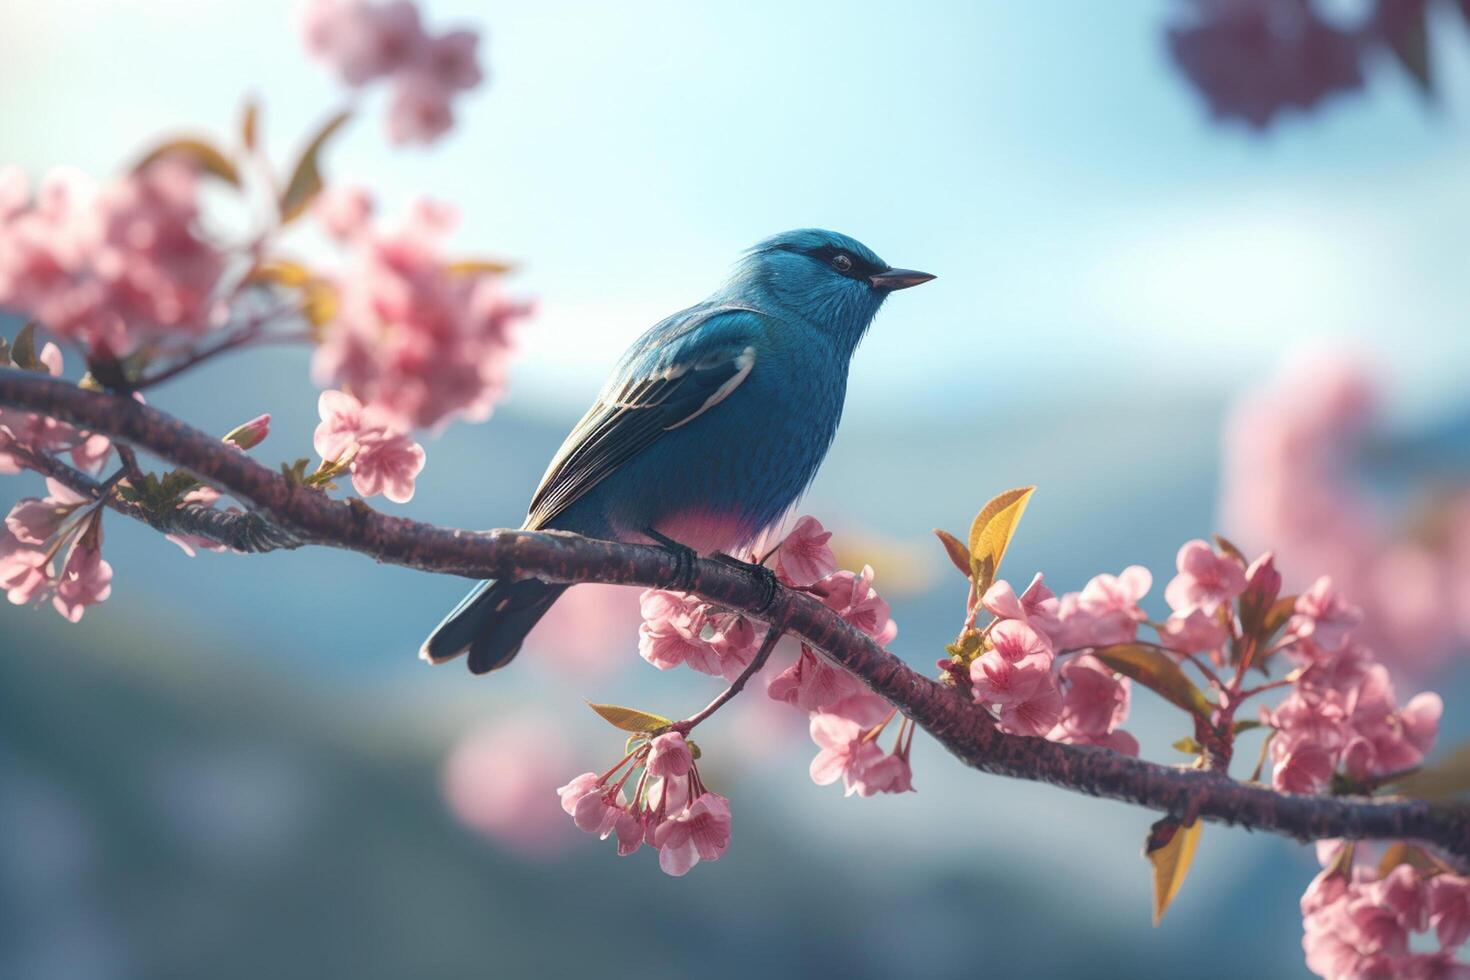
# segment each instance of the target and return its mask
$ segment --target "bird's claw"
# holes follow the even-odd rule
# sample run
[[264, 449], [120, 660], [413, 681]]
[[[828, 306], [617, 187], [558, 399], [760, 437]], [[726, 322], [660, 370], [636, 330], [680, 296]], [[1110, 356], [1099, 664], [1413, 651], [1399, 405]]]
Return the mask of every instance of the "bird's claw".
[[761, 605], [754, 612], [765, 613], [774, 603], [779, 591], [779, 583], [776, 573], [764, 564], [746, 561], [718, 551], [712, 556], [713, 560], [755, 575], [760, 580], [762, 591]]

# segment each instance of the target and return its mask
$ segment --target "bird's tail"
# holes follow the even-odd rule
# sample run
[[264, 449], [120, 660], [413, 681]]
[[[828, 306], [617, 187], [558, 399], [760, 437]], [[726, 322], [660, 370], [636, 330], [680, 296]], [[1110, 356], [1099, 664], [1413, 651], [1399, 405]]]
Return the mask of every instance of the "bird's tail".
[[503, 667], [516, 656], [526, 636], [568, 586], [564, 584], [550, 584], [534, 579], [482, 582], [451, 611], [422, 645], [420, 657], [436, 665], [468, 652], [468, 664], [472, 673], [481, 674]]

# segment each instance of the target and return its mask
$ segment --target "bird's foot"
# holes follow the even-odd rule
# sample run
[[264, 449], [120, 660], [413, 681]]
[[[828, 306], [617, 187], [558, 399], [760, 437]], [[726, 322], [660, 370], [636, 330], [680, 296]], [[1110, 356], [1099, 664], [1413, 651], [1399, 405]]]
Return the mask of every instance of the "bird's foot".
[[779, 584], [776, 573], [762, 562], [751, 562], [717, 551], [710, 557], [715, 561], [754, 575], [760, 580], [762, 591], [762, 601], [756, 613], [764, 613], [773, 605], [778, 594]]
[[695, 550], [650, 528], [645, 530], [646, 535], [675, 556], [676, 568], [674, 586], [677, 591], [692, 591], [695, 580], [697, 554]]

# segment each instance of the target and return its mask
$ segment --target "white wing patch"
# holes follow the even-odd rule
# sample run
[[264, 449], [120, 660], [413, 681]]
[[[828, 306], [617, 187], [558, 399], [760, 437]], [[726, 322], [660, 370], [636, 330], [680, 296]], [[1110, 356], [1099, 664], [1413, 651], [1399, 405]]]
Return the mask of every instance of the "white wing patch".
[[734, 364], [737, 369], [735, 373], [708, 397], [698, 410], [677, 423], [665, 427], [664, 431], [671, 431], [692, 421], [725, 399], [746, 379], [755, 364], [755, 347], [747, 347], [734, 359]]

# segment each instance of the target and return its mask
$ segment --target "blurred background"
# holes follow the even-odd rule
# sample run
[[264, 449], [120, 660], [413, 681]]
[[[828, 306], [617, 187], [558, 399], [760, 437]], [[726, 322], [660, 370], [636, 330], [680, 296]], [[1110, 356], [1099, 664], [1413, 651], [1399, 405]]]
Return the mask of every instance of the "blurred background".
[[[456, 131], [428, 151], [389, 152], [370, 112], [328, 154], [332, 178], [372, 182], [392, 211], [427, 192], [462, 209], [456, 247], [517, 262], [513, 288], [538, 303], [513, 370], [510, 398], [485, 425], [455, 425], [433, 440], [414, 502], [394, 511], [457, 527], [514, 526], [549, 457], [624, 346], [653, 321], [709, 293], [744, 246], [790, 226], [830, 226], [940, 280], [890, 302], [855, 360], [843, 430], [803, 509], [828, 523], [846, 567], [869, 562], [901, 628], [893, 649], [925, 668], [959, 628], [965, 593], [929, 529], [963, 531], [986, 498], [1020, 483], [1040, 486], [1005, 566], [1013, 582], [1041, 569], [1058, 592], [1138, 562], [1166, 582], [1181, 542], [1222, 530], [1251, 550], [1276, 547], [1294, 590], [1331, 571], [1368, 610], [1404, 697], [1428, 687], [1446, 695], [1441, 747], [1470, 736], [1464, 637], [1470, 634], [1470, 522], [1461, 492], [1470, 457], [1464, 228], [1470, 225], [1470, 39], [1458, 3], [1270, 0], [883, 4], [481, 3], [429, 0], [425, 17], [486, 31], [489, 84], [464, 101]], [[591, 969], [604, 976], [1303, 976], [1297, 899], [1317, 867], [1308, 847], [1209, 825], [1188, 883], [1160, 929], [1150, 926], [1145, 811], [970, 772], [920, 737], [912, 796], [857, 799], [810, 783], [803, 718], [753, 693], [702, 736], [706, 782], [732, 799], [736, 837], [726, 860], [666, 879], [646, 852], [628, 861], [571, 828], [551, 791], [577, 772], [607, 768], [621, 743], [581, 698], [686, 715], [719, 690], [713, 678], [651, 669], [636, 656], [636, 592], [574, 590], [512, 668], [486, 679], [418, 662], [416, 645], [466, 585], [319, 549], [257, 557], [185, 554], [147, 529], [113, 518], [107, 526], [114, 596], [72, 627], [50, 613], [0, 607], [0, 978], [550, 976]], [[299, 50], [291, 3], [161, 0], [10, 0], [0, 10], [0, 163], [114, 172], [152, 137], [181, 130], [229, 133], [245, 92], [263, 100], [266, 142], [280, 159], [341, 97]], [[151, 402], [220, 433], [264, 410], [276, 417], [262, 460], [306, 455], [317, 414], [304, 351], [268, 350], [216, 365], [151, 394]], [[1173, 762], [1181, 718], [1139, 690], [1129, 723], [1147, 757]], [[41, 490], [38, 477], [0, 482], [0, 505]]]

